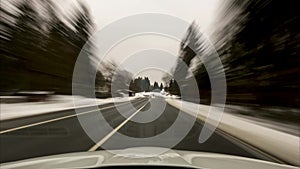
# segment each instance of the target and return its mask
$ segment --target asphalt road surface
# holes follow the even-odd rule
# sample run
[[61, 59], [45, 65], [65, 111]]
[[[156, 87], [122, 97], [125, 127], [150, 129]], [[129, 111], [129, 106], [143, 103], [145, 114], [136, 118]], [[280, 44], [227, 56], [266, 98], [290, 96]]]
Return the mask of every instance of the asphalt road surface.
[[[177, 118], [181, 118], [180, 126], [186, 125], [191, 121], [192, 117], [187, 114], [179, 115], [179, 110], [166, 103], [163, 98], [158, 97], [152, 98], [140, 98], [133, 101], [114, 104], [107, 104], [98, 106], [106, 122], [97, 121], [99, 116], [98, 111], [95, 111], [95, 107], [83, 108], [79, 109], [79, 114], [76, 114], [74, 110], [64, 111], [29, 117], [4, 121], [1, 122], [0, 143], [0, 155], [1, 163], [36, 157], [72, 152], [95, 151], [109, 147], [109, 149], [121, 149], [140, 146], [160, 146], [165, 147], [181, 136], [180, 132], [183, 132], [181, 126], [166, 138], [162, 138], [157, 142], [146, 141], [134, 142], [119, 140], [117, 136], [121, 134], [139, 140], [160, 135], [170, 128]], [[198, 140], [200, 132], [203, 126], [203, 122], [197, 121], [192, 124], [191, 129], [181, 141], [174, 145], [173, 149], [207, 152], [211, 152], [235, 155], [260, 159], [281, 162], [270, 155], [263, 152], [254, 147], [235, 138], [217, 129], [213, 135], [204, 143], [200, 144]], [[87, 128], [91, 130], [97, 137], [95, 142], [88, 136], [80, 124], [77, 115], [84, 121], [88, 121]], [[107, 122], [111, 126], [111, 130], [106, 130], [100, 126]], [[165, 106], [164, 111], [159, 112], [160, 106]], [[97, 131], [102, 134], [97, 135]]]

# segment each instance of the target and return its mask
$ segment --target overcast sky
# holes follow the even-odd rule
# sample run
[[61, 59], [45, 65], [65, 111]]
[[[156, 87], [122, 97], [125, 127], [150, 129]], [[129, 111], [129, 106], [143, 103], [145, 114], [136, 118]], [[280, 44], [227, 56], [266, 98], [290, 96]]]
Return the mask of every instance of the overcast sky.
[[[174, 16], [184, 20], [190, 23], [195, 20], [198, 25], [200, 26], [203, 33], [207, 32], [211, 29], [210, 27], [216, 16], [219, 3], [219, 0], [85, 0], [91, 10], [91, 13], [96, 25], [96, 28], [99, 32], [104, 27], [115, 21], [124, 17], [136, 14], [149, 13], [160, 13]], [[178, 53], [179, 42], [169, 38], [155, 35], [146, 35], [144, 36], [138, 36], [124, 41], [113, 48], [107, 55], [108, 60], [113, 60], [121, 65], [133, 55], [140, 51], [151, 49], [160, 49], [174, 56], [175, 57], [156, 57], [156, 59], [161, 58], [156, 62], [165, 63], [164, 71], [169, 71], [175, 63]], [[159, 71], [158, 69], [152, 69], [146, 68], [132, 73], [136, 76], [148, 76], [152, 82], [155, 81], [161, 82], [163, 71]], [[185, 31], [181, 33], [184, 35]]]

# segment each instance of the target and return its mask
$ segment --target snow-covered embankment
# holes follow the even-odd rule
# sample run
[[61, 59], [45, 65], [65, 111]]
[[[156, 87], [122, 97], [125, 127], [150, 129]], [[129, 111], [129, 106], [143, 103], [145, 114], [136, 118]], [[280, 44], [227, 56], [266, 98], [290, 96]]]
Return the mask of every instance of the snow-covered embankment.
[[[224, 112], [217, 128], [235, 137], [264, 151], [285, 161], [298, 166], [300, 165], [300, 138], [296, 136], [292, 135], [266, 127], [251, 123], [243, 118], [232, 115]], [[195, 116], [201, 121], [205, 121], [208, 115], [209, 110], [210, 106], [197, 104], [183, 101], [175, 99], [165, 99], [169, 104], [185, 112]], [[213, 121], [215, 119], [209, 119]]]
[[[55, 96], [51, 96], [51, 98], [46, 101], [42, 102], [32, 102], [10, 103], [1, 103], [0, 106], [0, 121], [4, 120], [8, 120], [12, 119], [38, 115], [55, 112], [69, 110], [77, 108], [81, 108], [112, 103], [119, 103], [129, 101], [142, 96], [138, 95], [134, 97], [122, 97], [102, 99], [97, 99], [87, 98], [79, 96], [57, 95], [53, 95]], [[74, 101], [76, 101], [76, 105], [75, 106]]]

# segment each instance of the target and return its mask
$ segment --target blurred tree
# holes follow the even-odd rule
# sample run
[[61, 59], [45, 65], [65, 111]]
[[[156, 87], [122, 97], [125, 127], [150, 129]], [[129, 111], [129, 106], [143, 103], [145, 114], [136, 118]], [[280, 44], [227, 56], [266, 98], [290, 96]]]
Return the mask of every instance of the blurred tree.
[[139, 88], [136, 83], [136, 82], [132, 80], [132, 74], [126, 70], [122, 69], [123, 68], [118, 68], [118, 65], [113, 61], [108, 61], [104, 63], [103, 63], [98, 71], [98, 76], [96, 76], [96, 83], [95, 81], [97, 92], [96, 90], [97, 96], [98, 97], [119, 96], [120, 96], [120, 93], [128, 91], [128, 89], [133, 91], [137, 91]]
[[[7, 31], [11, 33], [9, 38], [6, 42], [4, 47], [7, 53], [6, 57], [2, 58], [2, 61], [5, 62], [9, 60], [10, 64], [8, 65], [4, 65], [4, 67], [11, 67], [7, 69], [17, 69], [17, 70], [11, 72], [7, 71], [2, 73], [7, 75], [1, 77], [8, 77], [2, 82], [5, 83], [3, 87], [12, 88], [18, 88], [29, 89], [34, 82], [34, 81], [30, 75], [31, 71], [30, 67], [30, 63], [35, 62], [39, 57], [38, 55], [41, 53], [42, 49], [41, 43], [43, 34], [40, 30], [42, 29], [38, 23], [39, 20], [37, 12], [36, 12], [32, 3], [27, 3], [26, 2], [16, 4], [16, 7], [19, 11], [19, 13], [10, 15], [14, 16], [15, 22], [13, 26], [7, 27]], [[18, 83], [12, 83], [16, 80], [14, 78], [18, 79]], [[12, 74], [14, 76], [8, 76]]]
[[144, 86], [144, 91], [149, 92], [150, 90], [150, 81], [148, 77], [145, 77], [144, 80], [144, 84], [145, 88]]
[[[221, 26], [215, 31], [215, 45], [222, 61], [226, 75], [227, 85], [227, 103], [236, 104], [254, 104], [280, 106], [299, 106], [300, 94], [299, 90], [300, 80], [297, 76], [300, 72], [299, 65], [299, 44], [300, 35], [298, 31], [299, 27], [299, 16], [296, 1], [285, 2], [273, 0], [266, 1], [262, 0], [253, 1], [247, 0], [232, 0], [226, 5], [219, 22]], [[214, 61], [211, 56], [210, 47], [203, 41], [199, 32], [199, 27], [192, 23], [183, 39], [179, 56], [183, 63], [178, 62], [175, 69], [174, 74], [175, 79], [180, 79], [180, 83], [183, 90], [188, 91], [186, 83], [190, 76], [187, 72], [193, 68], [193, 72], [197, 81], [201, 98], [201, 102], [205, 97], [205, 103], [210, 103], [211, 86], [208, 74], [204, 65], [204, 60], [209, 66], [214, 66]], [[201, 53], [199, 57], [195, 57], [197, 53]], [[182, 68], [184, 64], [189, 68]], [[217, 68], [216, 73], [221, 68]], [[174, 85], [170, 81], [170, 86]], [[195, 66], [191, 61], [194, 60]]]
[[159, 86], [157, 82], [155, 81], [153, 86], [153, 90], [158, 89], [159, 89]]
[[79, 3], [80, 7], [76, 12], [75, 17], [74, 28], [75, 26], [77, 40], [75, 42], [76, 46], [83, 46], [87, 41], [93, 31], [93, 27], [94, 25], [90, 15], [90, 13], [86, 6], [82, 3], [81, 2]]
[[172, 76], [170, 74], [166, 73], [165, 72], [162, 78], [163, 81], [165, 85], [169, 85], [168, 84], [172, 78]]
[[[187, 30], [187, 32], [184, 37], [181, 43], [179, 54], [179, 58], [177, 62], [173, 76], [176, 81], [175, 80], [171, 80], [169, 84], [169, 91], [171, 94], [180, 95], [180, 89], [178, 85], [179, 84], [181, 84], [181, 88], [185, 91], [186, 96], [183, 97], [183, 99], [187, 99], [191, 100], [195, 97], [194, 94], [199, 91], [193, 91], [195, 90], [191, 88], [189, 81], [190, 74], [193, 73], [190, 68], [191, 66], [192, 68], [192, 60], [199, 54], [203, 53], [203, 52], [205, 48], [205, 42], [202, 33], [198, 30], [200, 29], [198, 25], [194, 22], [193, 22]], [[194, 73], [196, 74], [196, 78], [204, 75], [208, 77], [204, 66], [199, 66], [200, 65], [201, 65], [199, 60], [199, 63], [198, 68]], [[207, 86], [207, 82], [209, 86], [209, 81], [202, 81], [204, 80], [197, 79], [198, 85]]]
[[[299, 15], [296, 1], [292, 1], [286, 2], [273, 0], [265, 1], [264, 0], [250, 1], [233, 0], [226, 7], [225, 12], [229, 13], [234, 9], [239, 10], [238, 14], [232, 18], [230, 22], [226, 24], [225, 28], [221, 33], [218, 41], [223, 41], [225, 45], [217, 46], [223, 62], [226, 71], [228, 90], [228, 102], [237, 103], [274, 105], [291, 106], [299, 105], [299, 91], [300, 81], [296, 74], [300, 74], [299, 65], [299, 42], [300, 36], [298, 31], [299, 27]], [[220, 19], [227, 20], [230, 15], [225, 15]]]
[[136, 84], [135, 82], [134, 84], [134, 80], [131, 80], [129, 86], [129, 90], [136, 92], [139, 92], [139, 89], [137, 85]]
[[160, 87], [160, 91], [161, 90], [164, 88], [162, 83], [161, 82], [159, 89]]
[[151, 89], [150, 81], [148, 77], [143, 77], [145, 78], [139, 77], [135, 78], [135, 79], [131, 81], [130, 86], [129, 88], [131, 88], [129, 89], [135, 92], [149, 92]]
[[129, 72], [125, 70], [119, 69], [118, 68], [114, 74], [113, 79], [112, 77], [111, 91], [114, 97], [117, 96], [122, 96], [122, 94], [129, 94], [128, 91], [131, 79], [132, 79], [132, 74]]
[[176, 95], [181, 96], [180, 90], [178, 84], [176, 80], [172, 79], [171, 79], [169, 83], [168, 92], [173, 95]]
[[[0, 85], [1, 91], [7, 91], [15, 89], [20, 90], [53, 90], [59, 93], [71, 94], [72, 75], [75, 63], [78, 56], [83, 46], [90, 36], [93, 29], [93, 24], [88, 10], [81, 2], [78, 8], [74, 6], [74, 15], [63, 18], [61, 12], [53, 1], [44, 1], [23, 0], [16, 2], [10, 2], [10, 5], [17, 7], [15, 11], [12, 10], [8, 11], [1, 7], [1, 13], [3, 12], [3, 16], [4, 20], [1, 19], [1, 25], [4, 25], [1, 30], [1, 65], [1, 81]], [[87, 58], [94, 54], [90, 51], [93, 46], [92, 42], [83, 52]]]
[[99, 72], [103, 72], [103, 74], [101, 73], [102, 74], [104, 79], [103, 80], [101, 76], [96, 76], [96, 80], [97, 84], [96, 88], [98, 87], [102, 87], [103, 89], [102, 94], [104, 95], [108, 95], [105, 93], [109, 93], [110, 96], [111, 92], [111, 84], [113, 80], [114, 75], [117, 70], [117, 64], [113, 61], [109, 61], [102, 64], [101, 63], [101, 68], [97, 71]]
[[96, 76], [95, 82], [95, 86], [96, 90], [100, 90], [101, 92], [101, 89], [105, 87], [106, 80], [104, 76], [101, 71], [97, 71]]

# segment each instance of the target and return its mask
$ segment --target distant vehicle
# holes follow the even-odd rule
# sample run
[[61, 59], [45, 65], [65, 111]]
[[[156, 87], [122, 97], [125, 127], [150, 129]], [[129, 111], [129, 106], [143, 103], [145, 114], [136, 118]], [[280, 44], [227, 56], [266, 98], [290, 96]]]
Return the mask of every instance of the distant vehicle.
[[115, 91], [113, 95], [115, 97], [121, 97], [134, 96], [135, 95], [134, 91], [126, 89], [120, 89], [116, 91]]
[[31, 102], [46, 101], [50, 96], [50, 95], [54, 94], [54, 92], [48, 91], [20, 91], [22, 92], [17, 92], [16, 95], [20, 96], [24, 96], [26, 97], [26, 101]]

